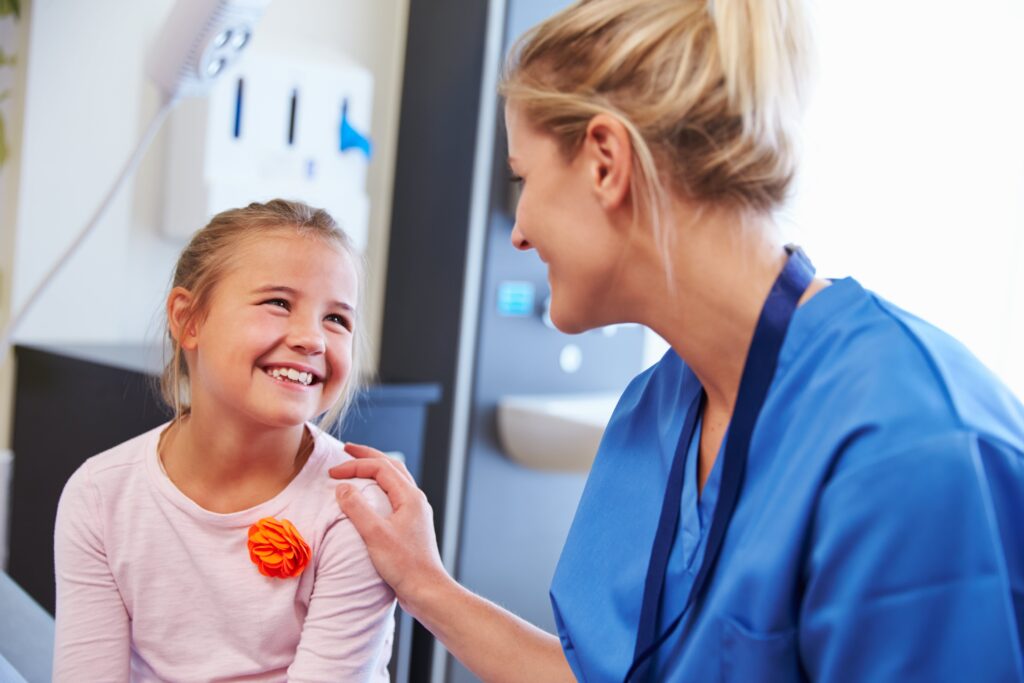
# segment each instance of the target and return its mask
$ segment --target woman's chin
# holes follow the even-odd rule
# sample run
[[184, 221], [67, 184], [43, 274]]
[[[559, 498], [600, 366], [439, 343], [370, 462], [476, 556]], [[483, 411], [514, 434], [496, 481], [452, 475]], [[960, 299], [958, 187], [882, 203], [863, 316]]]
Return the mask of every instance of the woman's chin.
[[552, 309], [550, 316], [552, 325], [560, 332], [573, 335], [582, 333], [594, 328], [594, 325], [588, 324], [578, 315], [567, 315]]

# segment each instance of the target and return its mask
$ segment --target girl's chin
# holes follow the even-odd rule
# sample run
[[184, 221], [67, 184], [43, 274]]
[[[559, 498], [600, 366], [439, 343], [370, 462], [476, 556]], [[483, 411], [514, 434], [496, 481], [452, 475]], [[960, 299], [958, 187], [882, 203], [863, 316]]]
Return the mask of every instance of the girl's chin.
[[277, 410], [263, 408], [250, 412], [248, 416], [251, 421], [260, 427], [264, 428], [288, 430], [301, 428], [316, 417], [319, 413], [311, 414], [309, 410], [304, 410], [297, 407], [293, 409], [286, 408]]

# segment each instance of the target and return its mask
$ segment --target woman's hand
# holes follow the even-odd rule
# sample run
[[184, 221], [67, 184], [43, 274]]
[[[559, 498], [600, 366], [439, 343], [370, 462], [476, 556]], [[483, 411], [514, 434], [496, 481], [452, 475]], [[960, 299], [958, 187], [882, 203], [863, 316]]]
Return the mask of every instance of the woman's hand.
[[371, 447], [349, 443], [344, 448], [355, 459], [330, 469], [330, 475], [337, 479], [373, 478], [389, 498], [393, 511], [389, 517], [383, 517], [373, 510], [357, 489], [345, 483], [339, 484], [336, 493], [339, 505], [363, 538], [371, 558], [379, 574], [394, 590], [404, 609], [416, 616], [417, 598], [433, 587], [451, 581], [440, 558], [434, 529], [432, 508], [406, 468], [402, 463]]
[[403, 609], [414, 616], [477, 677], [489, 683], [515, 683], [519, 681], [574, 681], [558, 638], [523, 621], [517, 616], [459, 586], [444, 569], [434, 535], [433, 513], [427, 500], [405, 466], [369, 446], [347, 443], [344, 450], [355, 459], [331, 469], [331, 476], [340, 479], [362, 478], [375, 479], [391, 502], [392, 514], [387, 518], [376, 513], [353, 486], [343, 483], [338, 485], [338, 503], [364, 541], [381, 578], [391, 585]]
[[448, 575], [440, 559], [433, 526], [431, 507], [404, 465], [367, 446], [347, 444], [344, 449], [356, 459], [330, 469], [330, 475], [336, 478], [373, 478], [388, 496], [393, 510], [390, 518], [379, 515], [352, 485], [340, 484], [337, 491], [339, 505], [363, 538], [378, 573], [394, 590], [402, 607], [436, 636], [446, 648], [480, 679], [489, 683], [517, 683], [522, 680], [573, 683], [575, 679], [562, 651], [559, 639], [463, 588]]

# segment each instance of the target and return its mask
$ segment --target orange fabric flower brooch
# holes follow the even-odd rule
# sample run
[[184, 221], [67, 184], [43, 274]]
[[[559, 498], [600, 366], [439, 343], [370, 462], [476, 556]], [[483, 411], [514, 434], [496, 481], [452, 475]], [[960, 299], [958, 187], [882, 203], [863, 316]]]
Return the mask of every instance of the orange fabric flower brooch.
[[303, 572], [309, 561], [311, 553], [310, 548], [290, 521], [268, 517], [260, 520], [248, 529], [248, 547], [250, 558], [262, 575], [273, 578], [289, 578], [298, 576]]

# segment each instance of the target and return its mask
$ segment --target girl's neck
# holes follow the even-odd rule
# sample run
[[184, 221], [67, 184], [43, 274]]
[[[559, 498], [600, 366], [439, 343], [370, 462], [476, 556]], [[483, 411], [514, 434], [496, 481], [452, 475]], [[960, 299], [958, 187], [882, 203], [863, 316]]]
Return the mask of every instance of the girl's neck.
[[302, 469], [312, 450], [314, 440], [303, 424], [293, 428], [252, 430], [226, 421], [218, 421], [214, 424], [204, 419], [201, 411], [195, 411], [175, 422], [166, 432], [159, 448], [161, 460], [169, 478], [182, 492], [204, 508], [216, 512], [231, 512], [255, 506], [277, 495]]

